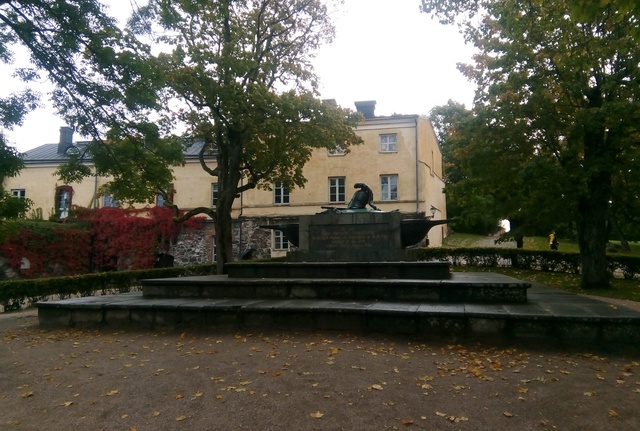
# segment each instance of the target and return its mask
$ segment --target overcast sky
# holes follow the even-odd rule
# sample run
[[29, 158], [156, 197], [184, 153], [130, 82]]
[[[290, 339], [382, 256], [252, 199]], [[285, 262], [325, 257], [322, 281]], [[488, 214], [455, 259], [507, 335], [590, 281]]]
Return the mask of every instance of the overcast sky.
[[[355, 109], [354, 102], [364, 100], [377, 100], [376, 115], [407, 114], [427, 115], [432, 107], [445, 104], [450, 98], [471, 107], [475, 86], [467, 81], [455, 67], [458, 62], [467, 63], [471, 61], [472, 48], [464, 44], [462, 37], [453, 27], [444, 27], [419, 12], [419, 0], [345, 0], [344, 6], [332, 17], [336, 28], [336, 37], [332, 45], [322, 48], [313, 64], [321, 82], [321, 97], [325, 99], [336, 99], [339, 105]], [[65, 125], [50, 107], [45, 107], [30, 114], [22, 127], [6, 132], [7, 139], [22, 152], [47, 143], [58, 142], [60, 127]], [[17, 81], [11, 79], [11, 68], [1, 66], [0, 73], [3, 83], [0, 93], [5, 95], [22, 85]], [[110, 0], [109, 4], [123, 4], [120, 11], [129, 6], [129, 0]], [[44, 103], [49, 86], [43, 84], [39, 90], [45, 94]]]

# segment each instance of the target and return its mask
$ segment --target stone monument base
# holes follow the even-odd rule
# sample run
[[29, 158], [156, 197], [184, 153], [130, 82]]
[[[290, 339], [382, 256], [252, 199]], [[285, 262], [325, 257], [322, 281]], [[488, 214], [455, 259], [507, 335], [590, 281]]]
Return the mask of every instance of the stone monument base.
[[329, 212], [308, 216], [301, 216], [299, 220], [299, 250], [289, 254], [289, 261], [328, 262], [357, 262], [404, 261], [410, 259], [409, 254], [402, 246], [401, 239], [401, 227], [403, 216], [398, 212], [361, 211], [344, 213], [336, 212]]

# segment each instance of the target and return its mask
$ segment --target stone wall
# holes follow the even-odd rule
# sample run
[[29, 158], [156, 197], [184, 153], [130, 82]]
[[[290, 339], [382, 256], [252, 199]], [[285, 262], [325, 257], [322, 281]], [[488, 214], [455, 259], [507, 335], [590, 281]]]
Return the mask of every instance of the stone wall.
[[213, 223], [209, 222], [199, 229], [191, 229], [178, 235], [178, 239], [169, 252], [174, 258], [174, 266], [186, 266], [212, 263], [214, 232], [214, 227]]
[[[272, 230], [260, 228], [261, 225], [270, 225], [297, 222], [298, 217], [242, 217], [233, 220], [233, 255], [236, 260], [240, 260], [244, 257], [255, 259], [272, 257]], [[200, 229], [179, 234], [178, 239], [169, 252], [174, 258], [174, 266], [183, 266], [212, 263], [214, 236], [214, 226], [212, 222], [208, 222]]]
[[[265, 258], [272, 257], [272, 230], [260, 228], [260, 226], [282, 224], [297, 222], [298, 218], [294, 217], [242, 217], [234, 221], [234, 253], [239, 261], [244, 256], [250, 256], [250, 258]], [[241, 251], [236, 254], [236, 248]]]

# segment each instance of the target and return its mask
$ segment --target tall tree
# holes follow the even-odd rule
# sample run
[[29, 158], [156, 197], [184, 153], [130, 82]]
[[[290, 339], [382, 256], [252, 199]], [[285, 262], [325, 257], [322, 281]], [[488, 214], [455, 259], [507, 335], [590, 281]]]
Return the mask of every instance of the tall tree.
[[[158, 79], [164, 85], [165, 111], [161, 112], [160, 124], [186, 127], [186, 145], [196, 142], [200, 145], [200, 164], [202, 169], [215, 178], [218, 185], [218, 197], [215, 207], [198, 207], [183, 213], [171, 200], [171, 194], [158, 181], [154, 184], [165, 197], [165, 204], [174, 208], [178, 222], [199, 214], [206, 214], [214, 220], [219, 273], [223, 272], [225, 263], [232, 260], [232, 205], [239, 194], [255, 187], [268, 188], [277, 180], [292, 188], [305, 185], [302, 169], [316, 147], [335, 148], [361, 143], [353, 129], [361, 119], [360, 115], [316, 98], [317, 81], [309, 62], [320, 44], [331, 41], [334, 30], [329, 19], [326, 5], [318, 0], [220, 0], [186, 0], [182, 1], [152, 0], [129, 23], [161, 51], [153, 61]], [[154, 185], [153, 178], [161, 175], [165, 186], [169, 185], [162, 159], [177, 157], [174, 145], [168, 145], [159, 130], [152, 129], [138, 136], [126, 136], [113, 129], [108, 140], [90, 149], [99, 174], [113, 176], [110, 188], [120, 200], [136, 201]], [[127, 191], [134, 181], [142, 185], [137, 190]], [[137, 158], [145, 158], [144, 166], [137, 166]]]
[[474, 122], [473, 112], [462, 104], [449, 100], [446, 105], [436, 106], [430, 111], [429, 116], [442, 149], [443, 166], [448, 215], [457, 218], [454, 227], [456, 231], [480, 234], [487, 234], [495, 232], [498, 228], [500, 217], [503, 216], [501, 207], [497, 203], [491, 190], [486, 189], [481, 179], [474, 177], [470, 164], [476, 159], [466, 157], [472, 141]]
[[[151, 121], [150, 117], [158, 106], [158, 99], [163, 83], [148, 46], [121, 29], [100, 0], [68, 0], [52, 2], [47, 0], [0, 0], [0, 61], [10, 64], [14, 61], [16, 47], [23, 49], [29, 56], [29, 66], [15, 69], [15, 75], [28, 84], [34, 81], [47, 80], [55, 86], [50, 98], [58, 112], [83, 135], [94, 138], [97, 157], [109, 155], [115, 149], [104, 145], [104, 139], [134, 143], [139, 147], [147, 145], [162, 155], [171, 154], [162, 163], [177, 164], [183, 161], [180, 144], [174, 139], [160, 139], [164, 131], [162, 125]], [[1, 127], [11, 128], [21, 124], [25, 115], [39, 106], [39, 94], [29, 89], [11, 94], [0, 100]], [[170, 183], [171, 174], [168, 167], [149, 169], [147, 161], [162, 158], [140, 156], [124, 164], [121, 159], [112, 169], [115, 173], [133, 171], [132, 166], [146, 178], [156, 176], [163, 185]], [[65, 180], [72, 181], [93, 173], [82, 163], [85, 153], [71, 158], [68, 166], [62, 168], [60, 172]], [[155, 193], [155, 187], [148, 182], [136, 182], [133, 188], [141, 199]]]
[[549, 209], [553, 209], [561, 218], [569, 216], [575, 220], [582, 261], [582, 287], [586, 289], [608, 285], [606, 261], [607, 224], [611, 211], [615, 180], [631, 169], [629, 156], [637, 153], [640, 118], [640, 57], [637, 7], [617, 7], [628, 4], [626, 0], [599, 2], [598, 13], [578, 12], [577, 3], [548, 0], [477, 0], [465, 2], [454, 0], [422, 0], [422, 10], [447, 23], [458, 23], [467, 40], [480, 49], [473, 65], [461, 69], [478, 84], [474, 111], [477, 121], [474, 138], [474, 154], [492, 163], [478, 170], [489, 186], [500, 192], [509, 213], [523, 215], [525, 221], [550, 219]]

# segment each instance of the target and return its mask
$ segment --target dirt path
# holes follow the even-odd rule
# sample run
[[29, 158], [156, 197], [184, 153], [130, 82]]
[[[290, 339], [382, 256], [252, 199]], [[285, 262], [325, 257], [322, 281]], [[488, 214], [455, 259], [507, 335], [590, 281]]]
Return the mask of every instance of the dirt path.
[[0, 429], [5, 430], [242, 430], [562, 430], [640, 430], [640, 358], [589, 352], [535, 351], [534, 346], [502, 348], [463, 343], [447, 343], [395, 337], [359, 336], [334, 333], [158, 333], [142, 331], [110, 331], [40, 330], [32, 310], [0, 317]]

